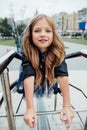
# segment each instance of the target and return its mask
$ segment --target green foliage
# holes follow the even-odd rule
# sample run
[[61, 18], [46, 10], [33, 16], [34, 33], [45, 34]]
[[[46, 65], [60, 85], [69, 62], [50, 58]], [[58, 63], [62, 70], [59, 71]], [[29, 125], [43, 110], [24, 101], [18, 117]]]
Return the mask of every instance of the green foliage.
[[66, 38], [62, 39], [66, 42], [69, 42], [78, 44], [87, 45], [87, 40], [77, 39], [64, 39]]
[[10, 24], [9, 25], [6, 17], [4, 20], [3, 18], [0, 22], [0, 33], [2, 37], [12, 36], [12, 28]]
[[22, 24], [17, 25], [18, 34], [21, 35], [24, 30], [26, 26], [26, 25], [22, 23]]
[[84, 35], [84, 37], [87, 41], [87, 31]]

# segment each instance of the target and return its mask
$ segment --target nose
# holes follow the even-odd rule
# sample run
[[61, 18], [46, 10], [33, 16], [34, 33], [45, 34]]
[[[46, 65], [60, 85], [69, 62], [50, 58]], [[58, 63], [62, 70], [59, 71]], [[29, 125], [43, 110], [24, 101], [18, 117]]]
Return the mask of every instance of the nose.
[[45, 31], [41, 31], [41, 37], [45, 37], [46, 36], [46, 32]]

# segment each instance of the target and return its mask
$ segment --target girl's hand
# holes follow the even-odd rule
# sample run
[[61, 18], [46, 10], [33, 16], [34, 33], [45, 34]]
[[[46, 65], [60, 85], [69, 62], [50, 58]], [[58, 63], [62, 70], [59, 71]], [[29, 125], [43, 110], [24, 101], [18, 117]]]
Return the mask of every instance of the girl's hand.
[[27, 109], [25, 114], [24, 115], [24, 120], [27, 125], [31, 128], [35, 127], [37, 124], [37, 116], [35, 111], [34, 108], [31, 108]]
[[71, 107], [63, 107], [61, 111], [60, 117], [61, 121], [65, 123], [66, 127], [69, 128], [71, 124], [72, 120], [74, 117], [74, 113]]

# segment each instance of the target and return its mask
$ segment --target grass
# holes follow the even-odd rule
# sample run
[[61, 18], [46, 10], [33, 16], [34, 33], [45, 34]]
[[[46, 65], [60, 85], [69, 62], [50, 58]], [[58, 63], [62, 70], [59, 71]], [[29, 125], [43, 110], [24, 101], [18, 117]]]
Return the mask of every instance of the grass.
[[[70, 42], [74, 43], [79, 44], [87, 45], [87, 40], [75, 39], [62, 39], [66, 42]], [[8, 40], [6, 40], [0, 39], [0, 45], [15, 46], [15, 40], [14, 39]]]
[[15, 40], [14, 39], [8, 40], [6, 40], [0, 39], [0, 45], [13, 46], [15, 46]]
[[87, 40], [77, 39], [62, 39], [66, 42], [69, 42], [78, 44], [87, 45]]

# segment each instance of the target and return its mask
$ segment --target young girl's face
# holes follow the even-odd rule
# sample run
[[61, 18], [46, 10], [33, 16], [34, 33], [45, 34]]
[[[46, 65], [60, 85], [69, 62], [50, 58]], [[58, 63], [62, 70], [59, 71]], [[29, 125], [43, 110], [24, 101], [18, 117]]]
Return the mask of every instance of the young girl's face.
[[49, 24], [45, 18], [41, 18], [43, 19], [38, 20], [36, 24], [34, 26], [32, 30], [32, 39], [34, 44], [39, 48], [41, 52], [45, 52], [47, 49], [52, 43], [53, 39], [53, 32], [52, 28]]

